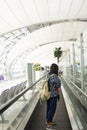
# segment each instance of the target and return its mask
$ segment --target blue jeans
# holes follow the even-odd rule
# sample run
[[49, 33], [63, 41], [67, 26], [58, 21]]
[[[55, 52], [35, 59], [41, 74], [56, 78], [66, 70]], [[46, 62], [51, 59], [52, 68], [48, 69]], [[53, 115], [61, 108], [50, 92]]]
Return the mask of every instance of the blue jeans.
[[57, 105], [57, 95], [56, 97], [52, 97], [48, 100], [47, 101], [47, 105], [46, 116], [47, 122], [52, 122], [56, 109]]

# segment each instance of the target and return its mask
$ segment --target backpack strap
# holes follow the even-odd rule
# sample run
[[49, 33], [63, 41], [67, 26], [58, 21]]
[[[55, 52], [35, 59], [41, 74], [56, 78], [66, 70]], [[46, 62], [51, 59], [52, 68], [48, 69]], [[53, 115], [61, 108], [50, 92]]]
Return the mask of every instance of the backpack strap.
[[[50, 78], [54, 76], [56, 74], [51, 74], [48, 79], [48, 89], [50, 92], [50, 87], [49, 82]], [[54, 88], [53, 86], [52, 89]]]

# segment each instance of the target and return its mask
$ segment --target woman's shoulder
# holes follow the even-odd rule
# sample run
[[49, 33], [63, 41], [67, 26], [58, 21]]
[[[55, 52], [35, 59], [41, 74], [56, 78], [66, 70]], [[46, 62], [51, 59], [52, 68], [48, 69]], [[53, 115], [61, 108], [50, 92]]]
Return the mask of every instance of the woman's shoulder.
[[52, 74], [52, 77], [56, 78], [54, 77], [58, 78], [58, 75], [56, 74]]
[[51, 79], [55, 80], [57, 82], [61, 81], [58, 75], [57, 74], [53, 74], [52, 78]]

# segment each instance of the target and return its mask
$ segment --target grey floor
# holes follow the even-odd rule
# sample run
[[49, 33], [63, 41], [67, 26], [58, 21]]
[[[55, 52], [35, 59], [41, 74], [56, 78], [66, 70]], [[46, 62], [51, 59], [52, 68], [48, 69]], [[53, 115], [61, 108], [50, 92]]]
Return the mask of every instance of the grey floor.
[[[45, 130], [46, 128], [45, 122], [46, 122], [45, 118], [46, 112], [46, 105], [45, 103], [41, 104], [40, 103], [39, 101], [37, 105], [37, 106], [34, 111], [31, 117], [31, 118], [27, 124], [24, 130]], [[67, 112], [64, 101], [62, 94], [61, 92], [60, 95], [60, 101], [58, 103], [56, 112], [54, 118], [54, 120], [57, 124], [56, 128], [53, 129], [60, 130], [72, 130], [71, 126]]]

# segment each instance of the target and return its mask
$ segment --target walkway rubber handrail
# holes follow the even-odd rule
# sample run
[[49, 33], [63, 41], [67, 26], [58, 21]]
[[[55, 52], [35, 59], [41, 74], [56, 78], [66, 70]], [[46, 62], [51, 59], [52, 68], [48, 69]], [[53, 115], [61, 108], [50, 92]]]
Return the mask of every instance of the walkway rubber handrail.
[[[86, 105], [87, 98], [87, 94], [82, 91], [79, 87], [68, 78], [64, 76], [62, 76], [61, 79], [64, 79], [68, 86], [71, 86], [69, 85], [71, 84], [67, 83], [67, 79], [74, 87], [74, 89], [74, 90], [78, 90], [79, 94], [78, 92], [79, 95], [77, 95], [76, 91], [75, 91], [72, 90], [73, 88], [72, 87], [68, 87], [70, 88], [73, 93], [77, 98], [78, 100], [82, 105], [87, 112], [87, 103]], [[85, 98], [80, 98], [83, 97]], [[78, 96], [79, 96], [79, 97], [78, 98]]]
[[66, 78], [68, 80], [72, 83], [75, 88], [76, 86], [76, 90], [77, 88], [79, 92], [80, 91], [83, 95], [87, 97], [87, 94], [82, 91], [77, 85], [68, 78], [63, 76], [64, 80]]
[[47, 75], [45, 75], [42, 77], [30, 86], [28, 87], [30, 88], [27, 88], [21, 92], [16, 96], [13, 98], [9, 100], [3, 105], [0, 107], [0, 114], [1, 114], [5, 111], [14, 103], [22, 96], [35, 85]]

